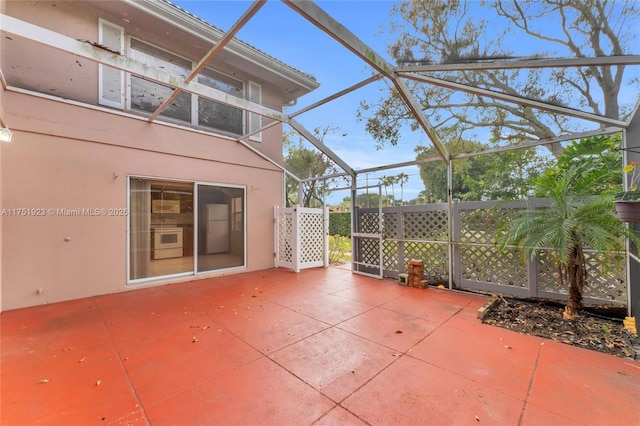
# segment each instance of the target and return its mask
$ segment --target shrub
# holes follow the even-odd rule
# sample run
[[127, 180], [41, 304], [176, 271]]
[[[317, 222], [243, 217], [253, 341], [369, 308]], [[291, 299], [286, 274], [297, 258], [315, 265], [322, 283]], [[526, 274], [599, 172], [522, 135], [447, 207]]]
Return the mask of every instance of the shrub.
[[329, 235], [337, 235], [347, 237], [351, 237], [351, 212], [333, 212], [329, 214]]
[[345, 254], [350, 253], [350, 243], [351, 241], [349, 237], [342, 236], [336, 235], [329, 235], [329, 264], [338, 264], [343, 263], [344, 259], [343, 258]]

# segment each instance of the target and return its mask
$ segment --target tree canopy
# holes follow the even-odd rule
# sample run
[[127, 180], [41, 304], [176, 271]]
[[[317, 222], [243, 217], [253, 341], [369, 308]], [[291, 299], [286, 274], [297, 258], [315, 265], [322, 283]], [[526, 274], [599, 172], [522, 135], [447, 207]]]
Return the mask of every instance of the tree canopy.
[[[332, 161], [320, 151], [304, 146], [301, 137], [295, 142], [293, 133], [285, 133], [283, 137], [284, 155], [284, 164], [286, 169], [300, 179], [305, 179], [327, 175], [337, 172], [336, 167]], [[310, 207], [323, 204], [323, 197], [327, 194], [331, 180], [315, 180], [302, 182], [302, 200], [299, 199], [299, 191], [301, 183], [291, 177], [287, 177], [286, 186], [287, 206], [298, 204], [306, 207]], [[335, 130], [328, 127], [323, 129], [315, 129], [314, 134], [321, 142], [327, 134]]]
[[[515, 46], [514, 40], [518, 40], [518, 46], [540, 46], [540, 51], [524, 52], [533, 57], [563, 56], [568, 57], [594, 57], [627, 54], [633, 36], [632, 29], [637, 27], [640, 14], [640, 3], [603, 0], [527, 0], [479, 2], [430, 0], [400, 1], [391, 11], [402, 19], [388, 29], [395, 40], [389, 47], [389, 53], [401, 68], [419, 65], [473, 62], [501, 59], [512, 59], [524, 53], [510, 51], [507, 46]], [[461, 139], [471, 140], [474, 133], [482, 132], [495, 144], [545, 139], [577, 130], [579, 124], [563, 116], [474, 94], [464, 93], [415, 81], [406, 81], [425, 113], [445, 142]], [[624, 117], [630, 110], [619, 103], [624, 81], [625, 66], [589, 66], [577, 68], [485, 70], [425, 73], [433, 77], [493, 91], [582, 109], [616, 119]], [[394, 88], [390, 88], [377, 103], [361, 102], [358, 114], [379, 147], [398, 142], [402, 125], [408, 122], [414, 131], [419, 127]], [[564, 148], [558, 143], [546, 145], [554, 156], [559, 157]]]
[[[555, 166], [544, 171], [542, 178], [550, 181], [557, 179], [569, 169], [577, 165], [583, 166], [574, 173], [581, 179], [591, 183], [591, 186], [585, 188], [585, 195], [612, 195], [622, 190], [622, 176], [620, 172], [622, 161], [621, 141], [622, 137], [621, 132], [616, 134], [596, 136], [571, 141], [559, 158]], [[593, 176], [581, 176], [585, 173], [593, 174]], [[540, 193], [535, 195], [542, 196]]]
[[[494, 153], [454, 160], [452, 164], [452, 197], [464, 201], [520, 199], [526, 198], [530, 180], [540, 175], [550, 162], [538, 155], [534, 147], [517, 150]], [[447, 202], [447, 168], [442, 162], [429, 162], [419, 166], [420, 174], [425, 186], [424, 196], [426, 202]], [[445, 144], [449, 152], [457, 154], [467, 152], [480, 151], [488, 146], [477, 142], [459, 140], [449, 142]], [[419, 145], [416, 149], [417, 159], [432, 158], [435, 154], [435, 148], [428, 148]]]

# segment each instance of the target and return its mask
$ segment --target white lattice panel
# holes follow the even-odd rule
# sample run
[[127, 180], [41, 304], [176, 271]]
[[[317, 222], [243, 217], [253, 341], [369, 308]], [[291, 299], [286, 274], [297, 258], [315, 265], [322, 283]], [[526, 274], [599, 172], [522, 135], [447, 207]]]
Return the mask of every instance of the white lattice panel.
[[448, 231], [447, 211], [415, 211], [413, 212], [407, 212], [402, 215], [403, 219], [403, 238], [414, 240], [426, 240], [447, 241]]
[[291, 208], [278, 208], [276, 211], [276, 256], [275, 262], [277, 266], [293, 267], [294, 261], [294, 210]]
[[[483, 246], [463, 246], [461, 250], [460, 264], [462, 277], [465, 279], [480, 282], [489, 283], [501, 286], [510, 287], [528, 288], [527, 271], [527, 267], [516, 250], [512, 249], [500, 251], [495, 247]], [[508, 292], [507, 288], [503, 291]]]
[[328, 211], [324, 209], [301, 208], [296, 206], [292, 208], [275, 208], [275, 265], [292, 268], [297, 272], [301, 269], [328, 265]]
[[[625, 303], [627, 298], [624, 272], [624, 259], [621, 255], [618, 259], [606, 259], [591, 252], [585, 250], [585, 255], [587, 263], [587, 273], [586, 284], [583, 290], [583, 297], [588, 297], [599, 300], [604, 300], [611, 302]], [[544, 254], [539, 257], [538, 270], [539, 277], [538, 284], [540, 290], [552, 293], [563, 294], [567, 294], [568, 290], [566, 286], [561, 286], [559, 283], [557, 267], [552, 264]]]
[[382, 217], [383, 217], [383, 237], [386, 239], [394, 239], [399, 238], [398, 231], [398, 217], [401, 216], [397, 213], [384, 213]]
[[403, 242], [404, 259], [416, 259], [423, 260], [424, 270], [424, 275], [432, 279], [442, 280], [444, 276], [448, 276], [448, 249], [447, 245], [443, 244], [416, 242]]
[[359, 232], [364, 233], [376, 233], [380, 232], [380, 224], [378, 212], [376, 211], [375, 213], [371, 212], [366, 212], [362, 213], [359, 219]]
[[308, 209], [298, 208], [299, 220], [299, 227], [300, 239], [299, 256], [300, 268], [306, 268], [320, 266], [324, 266], [325, 253], [327, 245], [325, 227], [325, 218], [323, 209]]

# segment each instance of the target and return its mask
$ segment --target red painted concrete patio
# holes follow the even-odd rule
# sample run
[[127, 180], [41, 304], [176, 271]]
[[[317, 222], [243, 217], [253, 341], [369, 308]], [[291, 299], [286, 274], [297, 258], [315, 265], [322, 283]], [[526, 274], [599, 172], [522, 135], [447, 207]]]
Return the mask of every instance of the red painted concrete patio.
[[481, 324], [476, 312], [486, 301], [486, 297], [431, 288], [423, 290], [399, 286], [394, 282], [363, 277], [337, 267], [294, 273], [283, 268], [146, 289], [2, 313], [1, 425], [118, 425], [122, 424], [145, 425], [374, 425], [479, 425], [638, 425], [640, 421], [640, 363], [540, 339]]

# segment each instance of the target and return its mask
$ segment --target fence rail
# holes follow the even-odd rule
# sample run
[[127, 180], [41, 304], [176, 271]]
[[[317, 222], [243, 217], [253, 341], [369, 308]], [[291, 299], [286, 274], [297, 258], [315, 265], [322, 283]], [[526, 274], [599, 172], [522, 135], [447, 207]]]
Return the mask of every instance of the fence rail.
[[[506, 203], [490, 202], [453, 202], [451, 212], [451, 225], [447, 219], [447, 204], [439, 204], [382, 208], [382, 250], [376, 245], [360, 244], [354, 247], [355, 261], [362, 265], [383, 265], [383, 276], [393, 278], [406, 271], [406, 266], [411, 259], [424, 260], [425, 279], [439, 283], [448, 282], [451, 273], [454, 288], [499, 293], [521, 297], [564, 300], [567, 296], [567, 289], [560, 285], [557, 271], [543, 250], [534, 260], [524, 259], [516, 248], [499, 249], [495, 238], [500, 223], [512, 216], [519, 210], [544, 205], [544, 200], [531, 198], [527, 201]], [[583, 292], [584, 303], [626, 306], [627, 300], [625, 261], [625, 252], [620, 252], [613, 263], [587, 248], [584, 251], [587, 261], [587, 284]], [[357, 208], [355, 214], [357, 229], [361, 232], [377, 230], [379, 210], [370, 208]]]

